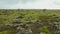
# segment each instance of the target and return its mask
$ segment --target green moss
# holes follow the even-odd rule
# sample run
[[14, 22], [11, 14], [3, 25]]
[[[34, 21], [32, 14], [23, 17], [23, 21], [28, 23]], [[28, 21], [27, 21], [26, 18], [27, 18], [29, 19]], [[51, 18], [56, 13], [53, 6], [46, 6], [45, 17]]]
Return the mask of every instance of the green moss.
[[[4, 26], [5, 24], [13, 24], [14, 25], [13, 23], [17, 21], [19, 21], [19, 24], [20, 24], [19, 27], [22, 24], [23, 26], [25, 24], [31, 26], [31, 23], [42, 23], [43, 26], [45, 23], [52, 23], [52, 24], [55, 23], [55, 24], [58, 24], [60, 21], [59, 20], [60, 18], [56, 18], [52, 15], [59, 16], [60, 17], [60, 10], [46, 10], [46, 11], [43, 11], [43, 10], [0, 10], [0, 26]], [[47, 29], [42, 28], [42, 31], [45, 32], [46, 34], [51, 34], [51, 32]], [[26, 23], [30, 21], [31, 22], [30, 25]], [[0, 32], [0, 34], [2, 34], [3, 32], [7, 32], [7, 31]], [[50, 22], [50, 20], [53, 20], [53, 22]], [[23, 18], [20, 17], [21, 15]], [[42, 22], [40, 22], [40, 19]], [[56, 21], [59, 21], [59, 22], [56, 22]], [[19, 17], [19, 18], [18, 17]], [[17, 23], [16, 24], [17, 24]], [[1, 24], [2, 24], [2, 25]], [[48, 25], [47, 26], [48, 26]], [[13, 26], [12, 26], [13, 27]], [[34, 26], [33, 26], [34, 27]], [[12, 32], [12, 31], [11, 32]]]
[[41, 31], [47, 34], [51, 34], [51, 33], [48, 29], [44, 28], [43, 27]]

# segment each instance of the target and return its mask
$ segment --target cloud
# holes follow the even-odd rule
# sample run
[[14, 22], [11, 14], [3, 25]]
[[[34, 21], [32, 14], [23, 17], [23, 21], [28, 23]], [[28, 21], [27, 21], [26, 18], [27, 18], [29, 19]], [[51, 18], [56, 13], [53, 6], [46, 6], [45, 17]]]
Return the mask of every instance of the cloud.
[[18, 1], [16, 0], [0, 0], [0, 9], [9, 8], [13, 6], [14, 5], [18, 4]]
[[[0, 9], [60, 9], [60, 5], [59, 5], [56, 4], [57, 2], [55, 2], [59, 0], [35, 0], [36, 1], [32, 0], [34, 1], [30, 0], [25, 0], [27, 1], [19, 0], [0, 0]], [[60, 4], [59, 2], [60, 2], [60, 1], [57, 3], [59, 3]]]

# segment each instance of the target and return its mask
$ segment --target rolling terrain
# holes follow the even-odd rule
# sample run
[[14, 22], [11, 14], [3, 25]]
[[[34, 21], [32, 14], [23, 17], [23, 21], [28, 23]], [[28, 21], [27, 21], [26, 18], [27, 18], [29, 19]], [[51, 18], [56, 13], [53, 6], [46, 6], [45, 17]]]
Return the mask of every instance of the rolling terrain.
[[60, 34], [60, 10], [44, 10], [46, 9], [40, 10], [28, 10], [20, 9], [22, 10], [16, 9], [18, 10], [0, 10], [0, 34]]

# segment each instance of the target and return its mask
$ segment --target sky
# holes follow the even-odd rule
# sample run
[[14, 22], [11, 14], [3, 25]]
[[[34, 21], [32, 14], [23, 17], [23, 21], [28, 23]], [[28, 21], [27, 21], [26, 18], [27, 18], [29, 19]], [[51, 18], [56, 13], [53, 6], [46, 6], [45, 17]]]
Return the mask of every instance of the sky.
[[60, 9], [60, 0], [0, 0], [0, 9]]

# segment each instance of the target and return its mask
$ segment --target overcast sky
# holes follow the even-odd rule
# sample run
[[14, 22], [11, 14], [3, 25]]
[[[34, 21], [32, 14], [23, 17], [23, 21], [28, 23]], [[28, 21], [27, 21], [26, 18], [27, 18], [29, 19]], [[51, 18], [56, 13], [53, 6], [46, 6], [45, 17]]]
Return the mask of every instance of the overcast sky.
[[0, 9], [60, 9], [60, 1], [58, 0], [0, 0]]

